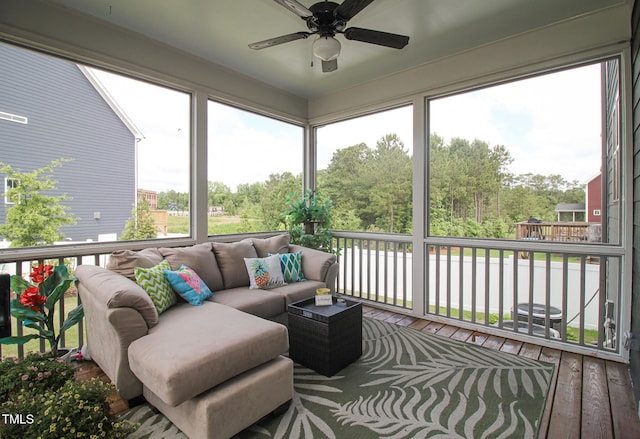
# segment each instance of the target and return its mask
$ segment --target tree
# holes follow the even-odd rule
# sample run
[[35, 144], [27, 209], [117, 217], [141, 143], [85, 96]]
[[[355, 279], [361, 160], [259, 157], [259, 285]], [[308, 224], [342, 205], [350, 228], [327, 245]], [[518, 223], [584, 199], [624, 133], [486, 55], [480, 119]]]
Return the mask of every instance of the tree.
[[64, 235], [59, 230], [61, 226], [73, 224], [77, 221], [72, 215], [68, 208], [61, 203], [69, 198], [65, 195], [47, 195], [47, 191], [55, 191], [57, 182], [51, 178], [54, 169], [71, 160], [68, 159], [58, 159], [43, 167], [30, 172], [23, 172], [4, 163], [0, 163], [0, 173], [4, 173], [7, 179], [16, 183], [3, 195], [15, 203], [7, 210], [5, 224], [0, 225], [0, 234], [11, 243], [11, 247], [18, 247], [44, 245], [49, 245], [64, 239]]
[[232, 194], [231, 190], [228, 186], [221, 182], [216, 182], [208, 181], [208, 207], [218, 206], [222, 206], [227, 214], [234, 214], [235, 208], [232, 203]]
[[144, 198], [139, 198], [137, 205], [133, 207], [131, 215], [126, 224], [120, 239], [125, 240], [148, 239], [157, 237], [157, 231], [155, 223], [155, 219], [148, 203]]
[[288, 195], [292, 192], [299, 191], [302, 186], [302, 179], [301, 175], [295, 176], [289, 172], [285, 172], [281, 174], [270, 174], [269, 180], [265, 183], [263, 195], [260, 201], [261, 216], [265, 225], [267, 230], [283, 230], [286, 226], [285, 221], [281, 214], [286, 208], [286, 200]]
[[376, 147], [371, 156], [370, 165], [366, 168], [369, 185], [369, 201], [366, 210], [375, 215], [377, 225], [386, 228], [390, 233], [407, 231], [407, 225], [411, 218], [412, 186], [412, 160], [404, 148], [404, 144], [396, 134], [387, 134], [377, 142]]

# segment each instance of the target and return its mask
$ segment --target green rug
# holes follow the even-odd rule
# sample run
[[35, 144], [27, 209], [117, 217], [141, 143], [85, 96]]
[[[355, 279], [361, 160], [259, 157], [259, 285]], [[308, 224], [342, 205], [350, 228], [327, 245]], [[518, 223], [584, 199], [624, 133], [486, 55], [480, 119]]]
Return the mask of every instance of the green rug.
[[[387, 323], [365, 318], [363, 322], [363, 357], [330, 379], [297, 365], [294, 372], [295, 394], [289, 410], [278, 418], [267, 418], [237, 435], [238, 439], [253, 438], [490, 438], [532, 438], [536, 437], [555, 365], [487, 349]], [[126, 417], [143, 425], [131, 438], [184, 438], [167, 419], [145, 405], [130, 410]]]

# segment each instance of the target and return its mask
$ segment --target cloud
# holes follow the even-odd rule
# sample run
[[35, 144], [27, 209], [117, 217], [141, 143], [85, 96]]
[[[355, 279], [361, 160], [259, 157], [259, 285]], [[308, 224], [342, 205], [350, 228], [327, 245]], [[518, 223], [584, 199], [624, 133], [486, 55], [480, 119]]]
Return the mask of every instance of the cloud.
[[209, 108], [209, 136], [208, 161], [209, 181], [221, 181], [235, 191], [238, 184], [268, 181], [270, 174], [290, 172], [296, 175], [302, 173], [302, 162], [303, 128], [210, 101]]
[[452, 137], [461, 137], [471, 140], [475, 138], [486, 141], [493, 145], [501, 144], [506, 146], [515, 160], [509, 168], [515, 173], [561, 174], [565, 179], [585, 182], [600, 171], [601, 159], [601, 116], [600, 65], [588, 66], [536, 77], [432, 101], [430, 116], [432, 130], [448, 140]]
[[329, 163], [335, 150], [363, 143], [374, 149], [377, 141], [387, 134], [393, 133], [398, 135], [411, 155], [413, 151], [413, 118], [412, 105], [399, 108], [385, 111], [324, 126], [318, 129], [317, 140], [318, 169], [324, 169]]

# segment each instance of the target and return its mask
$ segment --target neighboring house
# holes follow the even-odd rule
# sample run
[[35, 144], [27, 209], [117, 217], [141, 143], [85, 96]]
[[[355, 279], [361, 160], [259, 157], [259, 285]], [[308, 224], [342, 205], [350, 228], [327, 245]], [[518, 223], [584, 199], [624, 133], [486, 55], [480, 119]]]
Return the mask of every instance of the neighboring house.
[[157, 210], [157, 192], [155, 191], [148, 190], [142, 189], [138, 189], [137, 192], [138, 199], [142, 199], [146, 200], [147, 204], [148, 204], [150, 209], [153, 210]]
[[557, 213], [559, 222], [581, 222], [585, 221], [585, 203], [568, 203], [566, 204], [558, 204], [555, 209]]
[[[73, 160], [54, 169], [53, 179], [57, 181], [57, 194], [65, 193], [70, 199], [64, 202], [77, 220], [76, 224], [61, 228], [66, 240], [80, 241], [97, 240], [103, 235], [121, 234], [136, 198], [136, 144], [142, 137], [135, 127], [119, 109], [89, 70], [70, 62], [0, 43], [0, 161], [24, 172], [29, 172], [42, 167], [56, 159], [65, 158]], [[12, 200], [0, 199], [0, 221], [4, 221]], [[7, 184], [15, 184], [0, 175], [4, 191]]]
[[586, 208], [587, 222], [592, 223], [600, 223], [602, 218], [602, 175], [598, 174], [588, 181], [586, 185]]

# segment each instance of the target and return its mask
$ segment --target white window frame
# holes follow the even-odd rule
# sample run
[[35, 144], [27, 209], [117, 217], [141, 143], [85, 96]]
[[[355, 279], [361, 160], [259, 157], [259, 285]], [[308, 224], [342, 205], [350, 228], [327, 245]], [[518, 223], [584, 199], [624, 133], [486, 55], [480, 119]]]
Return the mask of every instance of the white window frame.
[[[17, 187], [19, 184], [19, 179], [7, 177], [5, 177], [4, 182], [4, 202], [5, 204], [10, 205], [16, 204], [16, 202], [9, 199], [8, 194], [8, 190]], [[11, 183], [14, 182], [16, 183]]]

